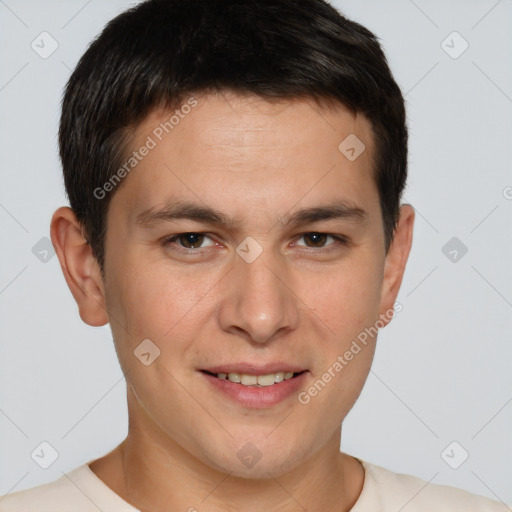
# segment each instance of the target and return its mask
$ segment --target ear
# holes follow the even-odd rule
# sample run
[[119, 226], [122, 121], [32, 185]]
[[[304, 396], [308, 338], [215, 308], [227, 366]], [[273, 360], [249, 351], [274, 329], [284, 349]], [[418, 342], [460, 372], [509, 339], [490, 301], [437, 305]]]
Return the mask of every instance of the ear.
[[68, 207], [61, 207], [53, 213], [50, 229], [51, 239], [62, 269], [67, 284], [78, 306], [81, 319], [90, 326], [102, 326], [109, 322], [105, 305], [105, 297], [103, 283], [99, 266], [94, 256], [90, 245], [83, 235], [82, 226], [78, 221], [73, 211]]
[[385, 327], [393, 318], [389, 314], [393, 309], [401, 284], [409, 254], [412, 246], [415, 212], [412, 206], [408, 204], [405, 204], [400, 206], [400, 215], [399, 220], [392, 243], [386, 256], [382, 288], [381, 293], [380, 311], [379, 312], [381, 321]]

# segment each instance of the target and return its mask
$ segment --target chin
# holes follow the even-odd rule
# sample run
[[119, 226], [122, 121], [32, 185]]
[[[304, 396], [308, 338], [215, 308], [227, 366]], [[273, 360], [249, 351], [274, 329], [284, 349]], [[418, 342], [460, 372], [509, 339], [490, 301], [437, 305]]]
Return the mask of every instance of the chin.
[[230, 474], [230, 477], [238, 478], [246, 480], [267, 480], [273, 477], [278, 478], [292, 470], [296, 466], [291, 460], [282, 460], [272, 455], [269, 455], [266, 461], [264, 456], [256, 463], [251, 467], [245, 467], [238, 459], [226, 461], [226, 465], [223, 469], [223, 472]]
[[203, 451], [203, 461], [217, 471], [230, 474], [230, 476], [249, 480], [266, 479], [277, 477], [288, 472], [301, 463], [304, 449], [303, 444], [296, 447], [292, 446], [284, 446], [283, 440], [276, 439], [272, 444], [263, 434], [259, 440], [233, 442], [218, 451], [212, 452], [211, 448]]

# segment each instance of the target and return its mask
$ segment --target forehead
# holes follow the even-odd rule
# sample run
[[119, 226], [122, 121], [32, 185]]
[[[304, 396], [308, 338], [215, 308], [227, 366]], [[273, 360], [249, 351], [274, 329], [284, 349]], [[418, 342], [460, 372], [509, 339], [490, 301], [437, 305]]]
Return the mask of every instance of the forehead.
[[[271, 103], [259, 97], [228, 94], [214, 94], [185, 100], [180, 109], [153, 111], [136, 127], [126, 158], [144, 147], [152, 147], [130, 172], [118, 193], [133, 214], [173, 198], [184, 198], [202, 202], [218, 210], [227, 209], [240, 217], [249, 207], [263, 210], [280, 205], [283, 213], [299, 203], [303, 206], [346, 198], [354, 203], [378, 203], [378, 194], [372, 175], [373, 137], [369, 121], [361, 114], [354, 114], [340, 104], [335, 110], [318, 105], [313, 99], [283, 100]], [[353, 159], [353, 153], [346, 151], [351, 145], [360, 155]]]

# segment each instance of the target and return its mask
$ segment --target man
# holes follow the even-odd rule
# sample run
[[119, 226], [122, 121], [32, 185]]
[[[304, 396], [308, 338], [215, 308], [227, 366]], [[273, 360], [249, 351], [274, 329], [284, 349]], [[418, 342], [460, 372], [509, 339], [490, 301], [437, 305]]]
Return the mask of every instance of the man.
[[72, 206], [59, 208], [52, 218], [51, 235], [65, 278], [87, 325], [111, 325], [116, 351], [128, 384], [129, 436], [111, 452], [76, 469], [55, 482], [6, 496], [0, 502], [0, 511], [168, 511], [173, 510], [388, 511], [503, 511], [507, 507], [474, 494], [400, 475], [340, 452], [341, 424], [361, 392], [371, 366], [378, 330], [390, 322], [412, 243], [414, 209], [400, 201], [407, 177], [407, 132], [403, 98], [374, 34], [345, 18], [323, 0], [148, 0], [112, 20], [83, 56], [66, 87], [59, 136], [66, 189]]

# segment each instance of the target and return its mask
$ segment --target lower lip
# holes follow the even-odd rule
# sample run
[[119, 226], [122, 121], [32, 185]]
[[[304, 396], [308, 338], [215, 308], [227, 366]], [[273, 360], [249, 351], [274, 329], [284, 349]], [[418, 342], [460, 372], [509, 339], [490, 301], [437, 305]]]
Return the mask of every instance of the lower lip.
[[215, 389], [223, 393], [240, 405], [253, 408], [267, 408], [277, 404], [288, 398], [299, 390], [304, 384], [308, 371], [304, 372], [292, 378], [270, 386], [260, 387], [245, 386], [241, 384], [218, 378], [212, 375], [202, 372], [201, 373]]

